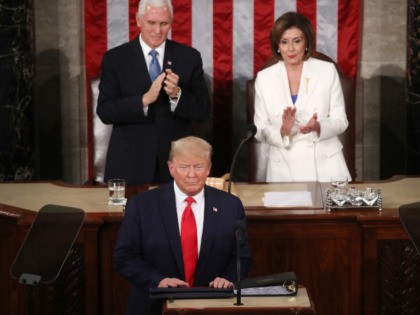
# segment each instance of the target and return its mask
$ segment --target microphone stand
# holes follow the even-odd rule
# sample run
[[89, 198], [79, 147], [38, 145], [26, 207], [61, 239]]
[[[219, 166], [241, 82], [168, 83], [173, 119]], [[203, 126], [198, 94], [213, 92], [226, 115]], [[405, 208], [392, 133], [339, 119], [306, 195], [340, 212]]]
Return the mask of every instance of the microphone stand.
[[249, 138], [245, 137], [247, 138], [242, 139], [236, 150], [236, 151], [232, 160], [232, 164], [231, 165], [229, 174], [230, 174], [229, 178], [228, 187], [228, 193], [231, 193], [231, 188], [233, 172], [235, 164], [236, 159], [239, 152], [243, 145]]
[[241, 306], [244, 304], [242, 303], [241, 302], [241, 268], [240, 249], [240, 239], [237, 238], [237, 279], [238, 277], [237, 286], [237, 300], [235, 304], [233, 304], [237, 306]]
[[247, 132], [245, 136], [241, 141], [237, 148], [232, 160], [232, 161], [229, 174], [228, 191], [230, 194], [231, 192], [231, 188], [233, 173], [234, 168], [237, 156], [240, 150], [244, 144], [246, 142], [250, 139], [256, 134], [257, 130], [257, 128], [255, 127], [256, 126], [251, 124], [247, 126]]
[[237, 302], [233, 305], [240, 306], [244, 304], [242, 303], [241, 302], [241, 250], [240, 252], [241, 245], [241, 241], [244, 235], [245, 231], [245, 225], [244, 221], [240, 220], [238, 220], [236, 224], [235, 233], [236, 242], [236, 246], [237, 252], [236, 251], [237, 263]]

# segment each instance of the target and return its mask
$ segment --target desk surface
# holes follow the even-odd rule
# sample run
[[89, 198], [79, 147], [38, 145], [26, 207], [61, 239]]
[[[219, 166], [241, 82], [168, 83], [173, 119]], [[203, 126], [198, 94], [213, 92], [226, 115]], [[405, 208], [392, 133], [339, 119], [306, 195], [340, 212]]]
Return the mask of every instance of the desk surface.
[[[254, 261], [249, 276], [254, 277], [293, 269], [298, 276], [300, 283], [307, 287], [317, 311], [321, 314], [336, 315], [376, 314], [379, 309], [391, 314], [400, 314], [402, 309], [416, 310], [420, 307], [417, 299], [420, 295], [414, 283], [419, 283], [418, 268], [412, 268], [407, 272], [401, 269], [402, 265], [417, 266], [418, 257], [413, 254], [415, 249], [410, 248], [409, 238], [400, 222], [397, 209], [402, 205], [420, 201], [420, 178], [396, 178], [387, 181], [349, 184], [363, 190], [368, 185], [382, 190], [384, 211], [358, 210], [328, 212], [322, 208], [303, 209], [267, 208], [262, 207], [263, 192], [272, 188], [279, 191], [302, 188], [302, 183], [290, 184], [235, 184], [235, 191], [242, 200], [246, 211], [250, 245]], [[84, 290], [86, 314], [100, 314], [95, 310], [102, 310], [104, 314], [124, 313], [127, 298], [130, 288], [125, 281], [114, 275], [112, 263], [113, 252], [122, 217], [122, 209], [113, 209], [107, 205], [108, 192], [105, 186], [79, 187], [49, 183], [0, 183], [0, 255], [4, 266], [11, 265], [22, 241], [38, 210], [46, 204], [59, 204], [84, 209], [87, 213], [85, 223], [78, 236], [76, 249], [84, 265], [81, 278], [86, 285]], [[18, 289], [18, 283], [10, 277], [10, 268], [0, 268], [0, 295], [9, 303], [0, 303], [0, 314], [24, 314], [25, 292]], [[402, 296], [393, 296], [396, 291], [409, 293]], [[326, 292], [333, 292], [336, 298], [332, 299]], [[275, 314], [291, 314], [290, 310]], [[257, 309], [253, 314], [262, 314]], [[320, 282], [324, 287], [319, 290]]]
[[114, 206], [108, 205], [108, 188], [101, 186], [89, 186], [85, 187], [75, 186], [64, 186], [53, 183], [42, 183], [6, 183], [0, 184], [0, 203], [26, 210], [39, 211], [44, 205], [49, 204], [61, 205], [83, 209], [87, 213], [104, 212], [109, 212], [122, 213], [122, 206]]
[[[42, 182], [43, 183], [0, 183], [0, 204], [7, 205], [21, 209], [37, 211], [45, 205], [50, 204], [61, 205], [83, 209], [86, 213], [122, 213], [122, 206], [108, 206], [108, 192], [106, 187], [100, 186], [86, 186], [86, 187], [62, 185]], [[326, 188], [329, 188], [329, 184], [309, 183], [287, 183], [265, 184], [256, 184], [236, 183], [235, 187], [238, 197], [242, 200], [244, 207], [249, 209], [256, 208], [263, 208], [263, 196], [265, 191], [299, 191], [304, 190], [311, 191], [314, 196], [314, 207], [307, 209], [316, 213], [320, 210], [324, 211], [322, 197]], [[420, 201], [420, 178], [402, 178], [394, 180], [369, 183], [360, 183], [356, 184], [350, 183], [348, 187], [355, 187], [362, 190], [369, 185], [376, 189], [381, 189], [383, 197], [383, 209], [396, 209], [405, 204], [416, 202]]]
[[275, 311], [277, 315], [280, 310], [291, 310], [295, 311], [300, 310], [307, 310], [310, 314], [314, 314], [313, 307], [307, 293], [306, 288], [300, 287], [297, 295], [295, 296], [251, 297], [242, 297], [241, 301], [245, 305], [239, 306], [234, 305], [236, 302], [236, 297], [216, 299], [191, 299], [167, 301], [164, 307], [164, 314], [179, 314], [178, 310], [182, 310], [182, 314], [204, 314], [212, 309], [212, 314], [217, 313], [216, 310], [220, 310], [220, 314], [228, 314], [236, 311], [246, 313], [245, 311], [253, 311], [257, 310], [261, 313], [266, 313], [263, 309]]

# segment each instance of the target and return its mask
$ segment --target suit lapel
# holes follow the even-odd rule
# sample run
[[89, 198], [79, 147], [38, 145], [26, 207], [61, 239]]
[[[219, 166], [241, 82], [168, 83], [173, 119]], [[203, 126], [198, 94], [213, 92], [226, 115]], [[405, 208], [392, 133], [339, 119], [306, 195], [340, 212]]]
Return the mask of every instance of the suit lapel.
[[164, 71], [169, 68], [172, 68], [172, 64], [174, 60], [175, 55], [174, 52], [172, 41], [168, 40], [166, 40], [165, 49], [164, 59], [163, 62], [162, 71]]
[[159, 210], [161, 213], [163, 220], [164, 228], [167, 233], [168, 241], [172, 250], [174, 256], [181, 276], [181, 278], [185, 278], [184, 274], [184, 270], [182, 254], [182, 248], [180, 238], [177, 215], [175, 195], [173, 186], [173, 182], [162, 187], [162, 193], [159, 204]]
[[200, 253], [196, 269], [196, 279], [204, 271], [202, 270], [205, 261], [211, 250], [214, 238], [215, 233], [219, 222], [220, 206], [219, 200], [214, 196], [214, 192], [205, 185], [205, 197], [204, 218], [204, 222]]
[[313, 73], [311, 69], [310, 61], [305, 61], [303, 65], [300, 82], [298, 102], [302, 105], [306, 104], [309, 98], [309, 96], [312, 92], [313, 91], [314, 79]]
[[131, 48], [131, 57], [130, 55], [133, 72], [134, 73], [136, 73], [141, 83], [142, 82], [143, 82], [146, 76], [148, 79], [148, 83], [146, 84], [150, 85], [151, 83], [150, 77], [144, 74], [148, 74], [148, 68], [145, 61], [143, 52], [140, 43], [138, 36], [135, 39], [130, 42]]
[[[163, 220], [164, 227], [167, 232], [167, 236], [182, 279], [185, 278], [182, 254], [182, 247], [180, 239], [176, 206], [175, 195], [173, 187], [173, 183], [163, 186], [162, 187], [162, 192], [159, 204], [159, 210], [161, 213]], [[204, 224], [201, 244], [200, 253], [196, 269], [196, 279], [199, 278], [201, 273], [205, 272], [204, 267], [204, 263], [210, 252], [213, 244], [214, 236], [216, 232], [219, 220], [220, 208], [220, 203], [212, 190], [205, 186]]]
[[[279, 103], [284, 105], [283, 106], [281, 110], [281, 114], [283, 113], [283, 109], [287, 107], [291, 107], [293, 106], [293, 102], [291, 96], [290, 88], [286, 69], [284, 62], [279, 62], [280, 76], [277, 78], [273, 78], [275, 81], [280, 80], [278, 84], [278, 88], [276, 88], [276, 91], [280, 94]], [[277, 108], [277, 102], [272, 102], [275, 103]]]
[[305, 124], [312, 116], [315, 111], [310, 101], [315, 89], [316, 83], [317, 82], [316, 77], [314, 73], [313, 65], [310, 59], [305, 62], [304, 61], [301, 77], [298, 96], [296, 104], [295, 104], [298, 110], [297, 113], [297, 119], [301, 124]]

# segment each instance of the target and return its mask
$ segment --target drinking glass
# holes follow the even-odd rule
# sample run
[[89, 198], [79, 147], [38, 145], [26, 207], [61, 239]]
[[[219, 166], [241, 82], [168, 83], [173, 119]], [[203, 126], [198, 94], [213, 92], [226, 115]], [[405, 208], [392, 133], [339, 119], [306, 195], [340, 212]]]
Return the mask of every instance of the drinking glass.
[[348, 178], [347, 176], [334, 176], [332, 177], [331, 178], [331, 185], [333, 186], [334, 190], [338, 189], [342, 194], [346, 194], [347, 190]]
[[109, 204], [115, 205], [119, 205], [124, 204], [125, 200], [125, 180], [123, 179], [110, 179], [108, 182], [109, 200]]

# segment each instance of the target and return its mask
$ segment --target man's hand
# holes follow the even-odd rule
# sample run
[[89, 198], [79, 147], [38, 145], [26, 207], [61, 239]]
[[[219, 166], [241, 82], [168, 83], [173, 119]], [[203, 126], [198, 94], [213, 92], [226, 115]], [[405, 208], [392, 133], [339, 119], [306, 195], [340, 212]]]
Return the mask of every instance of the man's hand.
[[233, 283], [223, 278], [217, 277], [211, 282], [210, 282], [209, 286], [211, 287], [218, 288], [231, 288], [233, 287]]
[[179, 84], [179, 76], [170, 69], [166, 69], [165, 71], [166, 73], [166, 77], [164, 83], [165, 84], [164, 89], [166, 93], [169, 97], [174, 98], [176, 97], [179, 89], [178, 82]]
[[145, 107], [156, 101], [159, 95], [164, 80], [166, 75], [165, 73], [161, 73], [153, 82], [148, 92], [147, 92], [143, 95], [142, 102], [144, 107]]
[[158, 286], [158, 288], [162, 288], [177, 287], [189, 287], [189, 285], [188, 283], [176, 278], [163, 278], [165, 279], [161, 280]]

